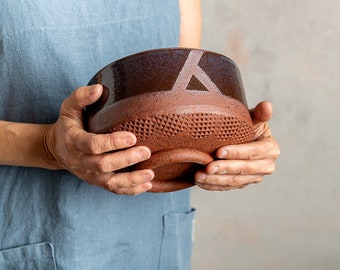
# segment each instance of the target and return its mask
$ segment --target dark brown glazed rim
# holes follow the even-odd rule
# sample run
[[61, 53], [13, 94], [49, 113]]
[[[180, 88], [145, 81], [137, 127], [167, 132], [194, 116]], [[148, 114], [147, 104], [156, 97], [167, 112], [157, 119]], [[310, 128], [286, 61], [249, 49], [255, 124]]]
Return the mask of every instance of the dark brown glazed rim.
[[249, 142], [253, 140], [253, 128], [239, 71], [235, 63], [225, 56], [215, 53], [202, 50], [183, 48], [166, 48], [138, 53], [118, 60], [103, 68], [90, 80], [89, 85], [99, 83], [103, 85], [104, 91], [99, 101], [87, 107], [84, 114], [86, 127], [89, 132], [104, 133], [125, 130], [132, 132], [137, 136], [137, 145], [144, 145], [149, 147], [152, 153], [151, 159], [127, 169], [134, 170], [149, 168], [154, 170], [155, 176], [151, 192], [165, 192], [179, 190], [194, 185], [194, 172], [214, 160], [214, 153], [220, 146]]

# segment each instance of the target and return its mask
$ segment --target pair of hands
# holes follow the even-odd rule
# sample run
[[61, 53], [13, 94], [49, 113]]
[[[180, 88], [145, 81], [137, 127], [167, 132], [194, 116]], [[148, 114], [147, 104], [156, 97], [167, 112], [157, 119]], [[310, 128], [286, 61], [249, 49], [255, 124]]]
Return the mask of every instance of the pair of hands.
[[[55, 169], [64, 169], [93, 185], [99, 186], [116, 194], [132, 194], [136, 195], [147, 191], [152, 187], [153, 171], [148, 169], [144, 170], [120, 173], [114, 173], [118, 170], [148, 159], [151, 155], [150, 149], [143, 146], [134, 146], [137, 140], [134, 134], [122, 131], [109, 134], [95, 134], [86, 132], [83, 127], [82, 114], [84, 107], [93, 103], [101, 96], [103, 90], [101, 85], [94, 85], [78, 88], [62, 103], [58, 120], [48, 128], [44, 138], [45, 148], [49, 155], [51, 164]], [[267, 123], [272, 115], [272, 107], [270, 102], [261, 102], [251, 112], [254, 125], [255, 141], [251, 143], [239, 145], [231, 145], [219, 148], [216, 155], [219, 159], [207, 165], [204, 171], [198, 171], [195, 176], [196, 184], [203, 189], [212, 190], [227, 190], [241, 188], [249, 184], [260, 182], [265, 175], [273, 173], [275, 168], [275, 161], [279, 155], [279, 147], [272, 135]]]

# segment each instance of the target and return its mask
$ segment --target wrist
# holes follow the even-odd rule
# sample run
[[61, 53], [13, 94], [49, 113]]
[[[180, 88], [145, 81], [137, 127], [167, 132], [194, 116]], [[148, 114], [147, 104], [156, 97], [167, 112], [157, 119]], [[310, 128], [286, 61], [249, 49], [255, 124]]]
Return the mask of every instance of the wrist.
[[46, 164], [46, 168], [53, 170], [59, 170], [64, 169], [63, 167], [58, 160], [57, 156], [56, 155], [56, 133], [54, 124], [50, 124], [52, 125], [46, 125], [42, 133], [41, 134], [41, 140], [42, 149], [44, 153], [44, 159]]
[[63, 168], [58, 163], [53, 153], [52, 148], [54, 140], [53, 137], [53, 125], [38, 124], [18, 123], [14, 122], [0, 121], [0, 165], [31, 167], [35, 167], [58, 170]]

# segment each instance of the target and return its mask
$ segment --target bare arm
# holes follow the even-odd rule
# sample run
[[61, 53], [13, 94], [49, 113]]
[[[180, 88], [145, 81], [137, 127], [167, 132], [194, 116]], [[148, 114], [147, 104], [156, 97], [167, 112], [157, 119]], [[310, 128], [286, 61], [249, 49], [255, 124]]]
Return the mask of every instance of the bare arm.
[[275, 164], [276, 160], [280, 154], [280, 149], [279, 145], [274, 138], [269, 127], [268, 122], [272, 116], [272, 103], [265, 101], [260, 103], [251, 111], [254, 128], [254, 142], [245, 144], [224, 146], [218, 149], [216, 154], [219, 159], [207, 165], [204, 171], [200, 171], [196, 173], [196, 184], [202, 188], [209, 190], [226, 190], [242, 188], [253, 183], [258, 183], [262, 181], [264, 176], [273, 173], [275, 169]]
[[[130, 132], [119, 132], [103, 135], [90, 134], [83, 130], [81, 112], [84, 107], [96, 101], [101, 94], [102, 88], [98, 86], [82, 87], [74, 91], [72, 95], [65, 99], [61, 107], [59, 119], [56, 123], [48, 125], [32, 124], [0, 121], [0, 165], [6, 165], [44, 168], [54, 170], [65, 169], [91, 184], [100, 186], [115, 193], [136, 194], [146, 191], [152, 187], [151, 181], [155, 174], [150, 170], [145, 170], [115, 175], [114, 171], [131, 165], [149, 158], [151, 153], [147, 147], [132, 147], [136, 142], [136, 137]], [[181, 26], [180, 45], [187, 47], [200, 47], [201, 25], [200, 4], [198, 0], [180, 0], [181, 16]], [[110, 154], [106, 153], [114, 150], [120, 150]]]
[[[53, 125], [46, 125], [19, 123], [13, 122], [0, 121], [0, 165], [7, 165], [37, 167], [52, 169], [63, 169], [63, 165], [62, 167], [49, 152], [46, 140], [46, 135], [52, 126]], [[200, 47], [201, 31], [201, 9], [199, 0], [180, 0], [181, 20], [180, 46], [191, 47]], [[95, 97], [91, 99], [95, 100]]]
[[94, 185], [100, 186], [112, 192], [119, 194], [138, 194], [144, 192], [152, 187], [151, 181], [154, 176], [153, 170], [145, 170], [123, 173], [114, 173], [119, 169], [124, 168], [149, 158], [151, 154], [149, 148], [141, 146], [135, 147], [136, 137], [130, 132], [117, 132], [109, 134], [96, 134], [88, 133], [83, 129], [82, 118], [82, 111], [84, 107], [96, 101], [102, 93], [102, 85], [96, 85], [88, 87], [81, 87], [77, 89], [62, 103], [58, 120], [54, 124], [46, 125], [18, 123], [0, 121], [0, 164], [5, 165], [37, 167], [51, 169], [65, 169], [82, 179]]
[[[37, 167], [56, 170], [65, 169], [91, 184], [100, 186], [115, 193], [136, 194], [144, 192], [152, 187], [151, 181], [155, 174], [150, 170], [145, 170], [119, 174], [113, 173], [117, 170], [150, 158], [150, 150], [146, 147], [134, 147], [137, 138], [130, 132], [118, 132], [110, 134], [97, 135], [88, 133], [83, 129], [81, 113], [84, 107], [96, 101], [102, 93], [102, 87], [98, 85], [89, 87], [82, 87], [74, 91], [72, 95], [65, 99], [61, 107], [59, 119], [56, 123], [48, 125], [31, 124], [0, 121], [0, 165], [7, 165]], [[275, 160], [279, 154], [279, 148], [275, 140], [271, 137], [269, 128], [264, 129], [269, 118], [258, 116], [264, 106], [259, 106], [255, 111], [254, 121], [259, 132], [256, 143], [234, 147], [220, 148], [221, 159], [225, 158], [225, 162], [213, 163], [209, 164], [205, 171], [198, 172], [196, 176], [197, 184], [206, 189], [216, 189], [220, 190], [240, 187], [252, 182], [258, 182], [264, 175], [272, 172]], [[201, 36], [201, 15], [200, 0], [180, 0], [181, 14], [181, 23], [180, 46], [187, 47], [199, 47]], [[264, 170], [264, 162], [251, 162], [254, 158], [268, 161], [266, 167], [271, 169]], [[224, 173], [229, 166], [228, 171], [233, 171], [232, 175]], [[222, 156], [223, 150], [227, 150], [227, 156]], [[273, 148], [271, 152], [267, 152], [268, 146]], [[238, 159], [237, 163], [228, 161]], [[229, 168], [234, 163], [234, 169]], [[248, 171], [248, 176], [243, 175]], [[213, 169], [217, 165], [218, 170]]]
[[0, 165], [12, 165], [19, 166], [38, 167], [52, 169], [59, 169], [56, 165], [50, 158], [48, 154], [46, 153], [43, 139], [49, 126], [49, 125], [30, 124], [0, 121]]
[[[241, 188], [249, 184], [261, 182], [264, 176], [273, 173], [275, 169], [275, 162], [280, 154], [280, 149], [278, 144], [272, 135], [268, 123], [272, 116], [272, 106], [270, 102], [260, 102], [252, 111], [252, 116], [255, 135], [253, 143], [238, 145], [233, 145], [222, 147], [216, 152], [219, 159], [207, 165], [204, 171], [197, 172], [195, 176], [196, 184], [202, 188], [209, 190], [228, 190], [237, 188]], [[199, 48], [201, 40], [202, 20], [200, 0], [180, 0], [181, 16], [181, 24], [180, 47], [186, 47]]]
[[200, 48], [201, 44], [202, 19], [201, 9], [201, 5], [200, 0], [180, 0], [181, 21], [180, 34], [180, 42], [179, 46], [181, 47], [196, 48]]

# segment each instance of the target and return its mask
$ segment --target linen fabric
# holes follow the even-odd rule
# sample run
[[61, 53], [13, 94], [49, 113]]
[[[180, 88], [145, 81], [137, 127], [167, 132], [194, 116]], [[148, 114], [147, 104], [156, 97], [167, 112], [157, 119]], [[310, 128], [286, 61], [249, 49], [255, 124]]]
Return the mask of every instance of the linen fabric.
[[[195, 211], [190, 206], [190, 190], [161, 194], [147, 193], [136, 196], [115, 195], [97, 187], [92, 186], [65, 171], [50, 171], [45, 169], [7, 166], [0, 166], [0, 269], [97, 269], [172, 269], [189, 269], [192, 244], [192, 225]], [[0, 0], [0, 120], [35, 123], [53, 123], [58, 117], [61, 102], [77, 87], [85, 85], [98, 70], [113, 61], [130, 54], [150, 49], [178, 46], [179, 32], [179, 8], [177, 0], [162, 1], [156, 0], [139, 1], [109, 0], [94, 1]]]

